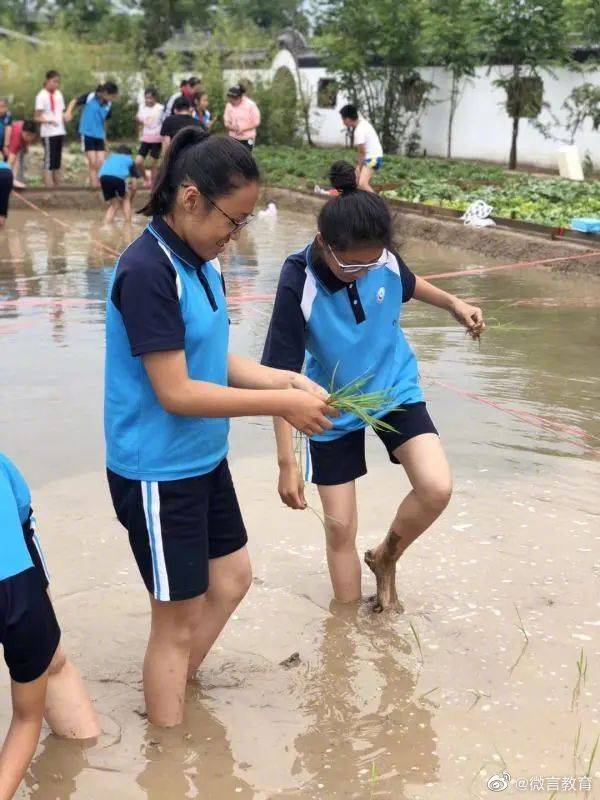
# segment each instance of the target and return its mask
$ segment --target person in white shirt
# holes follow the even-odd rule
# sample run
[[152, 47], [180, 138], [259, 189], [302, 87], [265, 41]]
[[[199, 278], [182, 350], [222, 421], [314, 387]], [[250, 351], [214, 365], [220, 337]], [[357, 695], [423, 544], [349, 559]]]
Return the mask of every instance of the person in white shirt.
[[61, 171], [62, 149], [66, 132], [63, 119], [65, 108], [64, 98], [59, 88], [60, 84], [60, 74], [55, 70], [51, 70], [46, 73], [44, 86], [37, 95], [35, 101], [35, 121], [40, 124], [40, 134], [44, 148], [44, 185], [50, 188], [58, 185], [61, 177]]
[[364, 118], [359, 116], [356, 106], [349, 104], [340, 109], [340, 113], [343, 123], [349, 130], [353, 130], [354, 134], [353, 141], [358, 150], [358, 158], [356, 167], [358, 187], [364, 190], [373, 192], [374, 190], [370, 183], [371, 178], [374, 172], [379, 170], [383, 162], [383, 150], [377, 133], [372, 125]]
[[[156, 89], [150, 87], [145, 90], [144, 97], [144, 104], [139, 110], [136, 118], [140, 132], [140, 145], [135, 162], [137, 167], [144, 182], [144, 188], [149, 188], [154, 180], [161, 154], [162, 141], [161, 130], [164, 110], [164, 106], [158, 102]], [[151, 179], [148, 181], [144, 162], [149, 155], [151, 159]]]

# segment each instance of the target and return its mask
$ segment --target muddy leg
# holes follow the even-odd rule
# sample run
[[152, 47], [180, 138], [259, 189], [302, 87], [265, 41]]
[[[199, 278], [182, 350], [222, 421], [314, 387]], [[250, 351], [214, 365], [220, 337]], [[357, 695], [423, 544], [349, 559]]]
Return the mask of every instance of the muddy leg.
[[438, 436], [429, 432], [413, 438], [395, 450], [394, 455], [404, 468], [413, 488], [402, 502], [383, 542], [375, 548], [365, 553], [365, 562], [376, 576], [377, 592], [373, 610], [381, 611], [389, 607], [398, 605], [395, 583], [396, 563], [402, 554], [440, 515], [450, 500], [452, 488], [451, 473]]

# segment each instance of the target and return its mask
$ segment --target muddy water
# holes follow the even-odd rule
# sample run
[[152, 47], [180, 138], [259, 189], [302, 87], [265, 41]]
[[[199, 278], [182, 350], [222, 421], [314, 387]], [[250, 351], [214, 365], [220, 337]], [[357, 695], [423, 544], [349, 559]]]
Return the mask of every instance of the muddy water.
[[[0, 447], [16, 459], [30, 480], [65, 642], [88, 681], [104, 723], [102, 740], [88, 749], [44, 734], [21, 796], [39, 800], [215, 798], [425, 798], [493, 797], [486, 784], [493, 774], [508, 770], [512, 783], [500, 796], [539, 796], [538, 784], [550, 797], [559, 777], [575, 796], [600, 730], [600, 595], [598, 461], [600, 438], [598, 361], [600, 282], [538, 270], [455, 277], [439, 284], [480, 303], [494, 322], [478, 347], [443, 313], [412, 302], [405, 310], [405, 330], [418, 355], [426, 395], [455, 472], [455, 495], [444, 517], [402, 556], [397, 585], [406, 613], [373, 617], [366, 606], [342, 607], [331, 603], [319, 521], [309, 513], [289, 512], [277, 502], [270, 425], [258, 419], [233, 424], [231, 463], [250, 535], [255, 576], [253, 587], [190, 690], [185, 726], [165, 733], [148, 726], [141, 713], [140, 666], [148, 627], [147, 602], [122, 530], [114, 522], [103, 478], [101, 415], [103, 301], [114, 250], [121, 249], [140, 228], [101, 233], [92, 215], [57, 213], [66, 228], [34, 214], [14, 212], [0, 243], [0, 334], [1, 340]], [[277, 220], [258, 220], [224, 260], [232, 304], [232, 350], [256, 357], [260, 355], [281, 257], [309, 240], [313, 220], [286, 212]], [[401, 470], [392, 468], [374, 437], [368, 437], [369, 474], [359, 484], [361, 550], [377, 543], [407, 486]], [[488, 263], [475, 255], [408, 240], [401, 248], [406, 261], [421, 275]], [[0, 728], [8, 721], [8, 696], [3, 672]], [[600, 752], [590, 771], [600, 797]], [[577, 661], [582, 652], [589, 668], [579, 683]], [[296, 651], [300, 658], [289, 667], [279, 664]], [[370, 574], [364, 573], [365, 595], [374, 589]], [[514, 780], [533, 781], [525, 791]]]

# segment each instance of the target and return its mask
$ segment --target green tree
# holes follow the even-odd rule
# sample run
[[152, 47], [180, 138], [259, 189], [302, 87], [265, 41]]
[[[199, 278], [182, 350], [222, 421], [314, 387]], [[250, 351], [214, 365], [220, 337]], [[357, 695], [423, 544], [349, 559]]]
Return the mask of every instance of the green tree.
[[513, 120], [509, 163], [510, 170], [517, 167], [517, 147], [520, 119], [537, 117], [543, 107], [543, 82], [539, 72], [540, 68], [562, 63], [567, 60], [566, 19], [564, 0], [488, 0], [483, 10], [483, 28], [488, 56], [488, 63], [496, 65], [509, 65], [511, 74], [496, 79], [495, 83], [506, 91], [506, 112]]
[[292, 26], [303, 32], [307, 32], [308, 26], [306, 17], [302, 11], [302, 2], [298, 0], [228, 0], [224, 5], [225, 10], [231, 15], [238, 18], [250, 20], [259, 27], [277, 32], [283, 28]]
[[431, 59], [431, 63], [445, 67], [451, 74], [451, 85], [449, 99], [450, 104], [447, 135], [447, 157], [450, 158], [452, 153], [452, 137], [455, 114], [467, 80], [474, 76], [476, 66], [481, 63], [482, 52], [481, 37], [481, 17], [479, 0], [430, 0], [424, 23], [424, 31]]
[[417, 120], [429, 87], [421, 81], [416, 71], [425, 61], [423, 28], [426, 5], [419, 0], [332, 0], [323, 9], [318, 19], [319, 34], [316, 43], [329, 70], [338, 77], [340, 87], [372, 122], [381, 135], [384, 151], [393, 152], [407, 139], [411, 121]]

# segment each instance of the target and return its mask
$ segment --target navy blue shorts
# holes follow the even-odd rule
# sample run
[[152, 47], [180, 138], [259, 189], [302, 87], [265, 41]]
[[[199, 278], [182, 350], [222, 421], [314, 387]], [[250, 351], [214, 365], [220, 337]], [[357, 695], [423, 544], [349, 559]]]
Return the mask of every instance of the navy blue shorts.
[[4, 649], [4, 656], [12, 680], [21, 683], [25, 683], [36, 680], [46, 672], [59, 645], [61, 633], [47, 590], [48, 580], [41, 551], [35, 535], [34, 526], [28, 522], [24, 527], [25, 538], [34, 566], [14, 576], [0, 581], [0, 641]]
[[149, 154], [152, 159], [157, 160], [160, 158], [162, 146], [162, 143], [159, 142], [155, 143], [151, 143], [142, 141], [139, 148], [138, 153], [141, 157], [145, 159]]
[[99, 178], [104, 200], [109, 201], [114, 198], [124, 198], [127, 193], [127, 186], [125, 180], [115, 176], [107, 175], [103, 175]]
[[[362, 428], [335, 439], [326, 441], [310, 441], [310, 453], [312, 468], [312, 482], [318, 485], [340, 485], [357, 479], [367, 473], [365, 454], [365, 429]], [[419, 402], [400, 406], [381, 419], [394, 427], [396, 431], [376, 430], [377, 435], [385, 445], [392, 463], [399, 463], [393, 454], [396, 449], [410, 439], [425, 433], [438, 433], [428, 413], [425, 402]]]
[[85, 152], [99, 151], [102, 152], [106, 150], [106, 146], [104, 138], [99, 138], [83, 135], [81, 137], [82, 150]]
[[0, 216], [6, 217], [8, 213], [9, 201], [10, 196], [13, 186], [13, 175], [12, 170], [3, 168], [0, 171]]
[[247, 535], [226, 458], [209, 474], [179, 480], [154, 482], [133, 480], [119, 475], [107, 469], [108, 482], [117, 518], [127, 530], [131, 547], [146, 588], [157, 600], [170, 601], [189, 599], [204, 594], [209, 587], [209, 560], [231, 554], [247, 544]]

